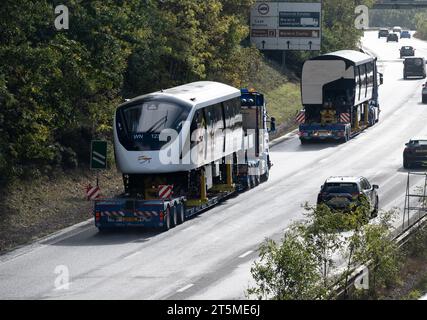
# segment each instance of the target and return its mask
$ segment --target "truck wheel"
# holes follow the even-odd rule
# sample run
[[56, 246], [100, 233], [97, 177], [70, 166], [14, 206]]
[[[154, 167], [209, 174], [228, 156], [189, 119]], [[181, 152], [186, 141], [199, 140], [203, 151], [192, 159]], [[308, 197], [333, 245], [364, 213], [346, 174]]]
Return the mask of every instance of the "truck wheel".
[[261, 182], [263, 183], [268, 181], [269, 179], [269, 171], [268, 167], [266, 171], [261, 177]]
[[178, 223], [181, 224], [185, 222], [185, 208], [184, 203], [183, 205], [182, 203], [178, 205]]
[[410, 163], [406, 160], [408, 159], [404, 159], [403, 163], [403, 167], [406, 169], [410, 169]]
[[376, 218], [378, 216], [379, 208], [379, 199], [377, 195], [375, 205], [374, 204], [374, 209], [371, 215], [371, 218]]
[[165, 213], [164, 219], [163, 230], [164, 232], [165, 230], [165, 232], [170, 230], [171, 226], [171, 225], [170, 208], [168, 207]]

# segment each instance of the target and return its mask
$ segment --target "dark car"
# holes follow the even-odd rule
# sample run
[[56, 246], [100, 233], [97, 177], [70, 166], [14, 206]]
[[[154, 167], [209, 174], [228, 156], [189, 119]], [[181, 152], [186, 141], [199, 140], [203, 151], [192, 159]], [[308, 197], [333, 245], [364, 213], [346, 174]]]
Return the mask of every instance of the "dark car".
[[387, 37], [387, 42], [399, 42], [399, 38], [397, 34], [395, 33], [390, 33]]
[[402, 38], [406, 38], [411, 39], [411, 35], [409, 31], [405, 30], [406, 31], [402, 31], [400, 35], [401, 40]]
[[378, 33], [378, 38], [387, 38], [389, 34], [389, 30], [387, 29], [380, 29]]
[[427, 83], [425, 83], [424, 85], [423, 83], [422, 94], [422, 102], [423, 104], [427, 104]]
[[363, 196], [368, 200], [372, 213], [374, 217], [378, 211], [379, 206], [378, 185], [371, 185], [367, 179], [363, 177], [329, 177], [322, 186], [317, 200], [317, 204], [324, 204], [332, 209], [339, 210], [345, 210], [349, 208], [351, 204], [355, 204], [356, 206], [361, 203], [360, 201]]
[[418, 138], [413, 138], [406, 144], [406, 148], [404, 149], [403, 158], [403, 164], [404, 168], [408, 169], [414, 166], [427, 166], [427, 137], [416, 137]]
[[415, 49], [411, 46], [402, 46], [400, 50], [400, 58], [415, 56]]
[[404, 70], [403, 75], [404, 79], [408, 79], [410, 77], [419, 77], [426, 78], [427, 73], [426, 68], [426, 60], [422, 57], [406, 57], [404, 61]]

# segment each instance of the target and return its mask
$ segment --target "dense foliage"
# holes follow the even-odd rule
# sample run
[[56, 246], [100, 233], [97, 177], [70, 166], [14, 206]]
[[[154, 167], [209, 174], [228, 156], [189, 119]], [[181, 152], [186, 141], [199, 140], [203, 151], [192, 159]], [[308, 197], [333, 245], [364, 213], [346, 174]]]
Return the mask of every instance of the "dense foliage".
[[424, 40], [427, 40], [427, 12], [420, 12], [416, 14], [415, 19], [416, 24], [417, 36], [418, 37]]
[[[56, 167], [71, 168], [88, 163], [89, 143], [92, 138], [110, 138], [112, 117], [115, 106], [127, 98], [190, 81], [203, 79], [216, 80], [239, 86], [247, 84], [262, 56], [253, 47], [240, 45], [247, 44], [249, 9], [255, 0], [90, 0], [3, 0], [0, 10], [0, 179], [4, 181], [10, 177], [49, 172]], [[354, 3], [338, 0], [324, 0], [324, 51], [356, 47], [360, 31], [352, 28], [354, 19]], [[57, 31], [53, 23], [57, 15], [53, 9], [62, 3], [69, 8], [69, 29]], [[305, 55], [299, 55], [300, 62]]]
[[[256, 50], [241, 48], [240, 43], [248, 34], [247, 17], [241, 12], [248, 12], [252, 0], [220, 0], [204, 1], [184, 0], [150, 1], [132, 0], [128, 1], [100, 0], [88, 1], [78, 0], [60, 1], [38, 0], [4, 0], [0, 9], [0, 106], [0, 177], [14, 176], [58, 166], [73, 167], [78, 166], [78, 161], [87, 160], [89, 142], [92, 137], [108, 137], [111, 133], [111, 121], [114, 107], [124, 99], [172, 85], [199, 79], [212, 79], [224, 81], [238, 86], [248, 71], [244, 63], [250, 63], [251, 57], [258, 58]], [[69, 30], [56, 30], [54, 23], [56, 16], [53, 8], [64, 3], [69, 9]]]
[[370, 27], [386, 27], [391, 28], [395, 26], [400, 26], [405, 29], [415, 30], [417, 27], [416, 14], [421, 12], [427, 13], [427, 9], [398, 9], [400, 10], [392, 9], [384, 9], [380, 10], [370, 10]]

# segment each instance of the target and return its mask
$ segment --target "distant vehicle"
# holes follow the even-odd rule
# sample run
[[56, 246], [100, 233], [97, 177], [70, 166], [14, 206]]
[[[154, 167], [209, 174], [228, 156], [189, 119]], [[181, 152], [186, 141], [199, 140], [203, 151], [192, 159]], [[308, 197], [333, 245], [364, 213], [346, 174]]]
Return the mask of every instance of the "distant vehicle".
[[379, 39], [382, 38], [387, 38], [389, 34], [389, 30], [387, 29], [380, 29], [378, 33], [378, 37]]
[[378, 212], [379, 206], [379, 198], [377, 190], [379, 189], [379, 185], [372, 185], [365, 177], [348, 177], [341, 176], [337, 177], [329, 177], [321, 187], [318, 197], [317, 204], [324, 204], [332, 209], [339, 210], [345, 210], [349, 208], [351, 204], [358, 205], [364, 196], [369, 204], [372, 212], [371, 217], [375, 217]]
[[405, 58], [404, 62], [404, 69], [403, 76], [405, 80], [409, 78], [410, 77], [419, 77], [426, 78], [426, 62], [425, 58], [419, 57], [408, 57], [410, 58]]
[[306, 61], [303, 67], [301, 82], [302, 100], [303, 109], [296, 117], [296, 122], [300, 123], [299, 132], [301, 145], [312, 141], [327, 140], [347, 142], [352, 137], [369, 127], [374, 125], [379, 121], [380, 109], [378, 98], [378, 90], [383, 81], [383, 77], [378, 71], [376, 58], [358, 51], [344, 50], [319, 56]]
[[423, 104], [427, 104], [427, 84], [426, 82], [423, 86], [422, 91], [422, 102]]
[[411, 46], [402, 46], [400, 50], [399, 48], [400, 53], [400, 57], [401, 59], [405, 57], [411, 57], [415, 56], [415, 49]]
[[395, 33], [399, 33], [399, 35], [402, 31], [402, 28], [400, 26], [396, 26], [394, 27], [393, 28], [393, 32]]
[[399, 42], [399, 38], [397, 34], [395, 33], [390, 33], [387, 37], [387, 42]]
[[409, 31], [405, 30], [406, 31], [402, 31], [400, 35], [401, 40], [402, 38], [406, 38], [411, 39], [411, 35]]
[[403, 154], [403, 165], [406, 170], [416, 165], [423, 166], [427, 166], [427, 137], [417, 137], [411, 139], [407, 144], [406, 142], [406, 147]]

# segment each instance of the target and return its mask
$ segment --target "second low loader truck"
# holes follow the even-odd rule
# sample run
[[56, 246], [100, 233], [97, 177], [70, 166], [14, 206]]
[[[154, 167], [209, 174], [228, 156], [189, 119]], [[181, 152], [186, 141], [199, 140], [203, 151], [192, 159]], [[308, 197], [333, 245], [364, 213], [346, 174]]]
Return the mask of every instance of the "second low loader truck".
[[368, 127], [372, 126], [379, 121], [380, 109], [378, 98], [378, 88], [383, 82], [383, 76], [377, 70], [377, 59], [359, 51], [343, 50], [319, 56], [306, 61], [303, 67], [301, 85], [301, 89], [303, 109], [297, 116], [297, 120], [300, 124], [299, 129], [300, 140], [302, 144], [312, 141], [319, 140], [347, 141]]

